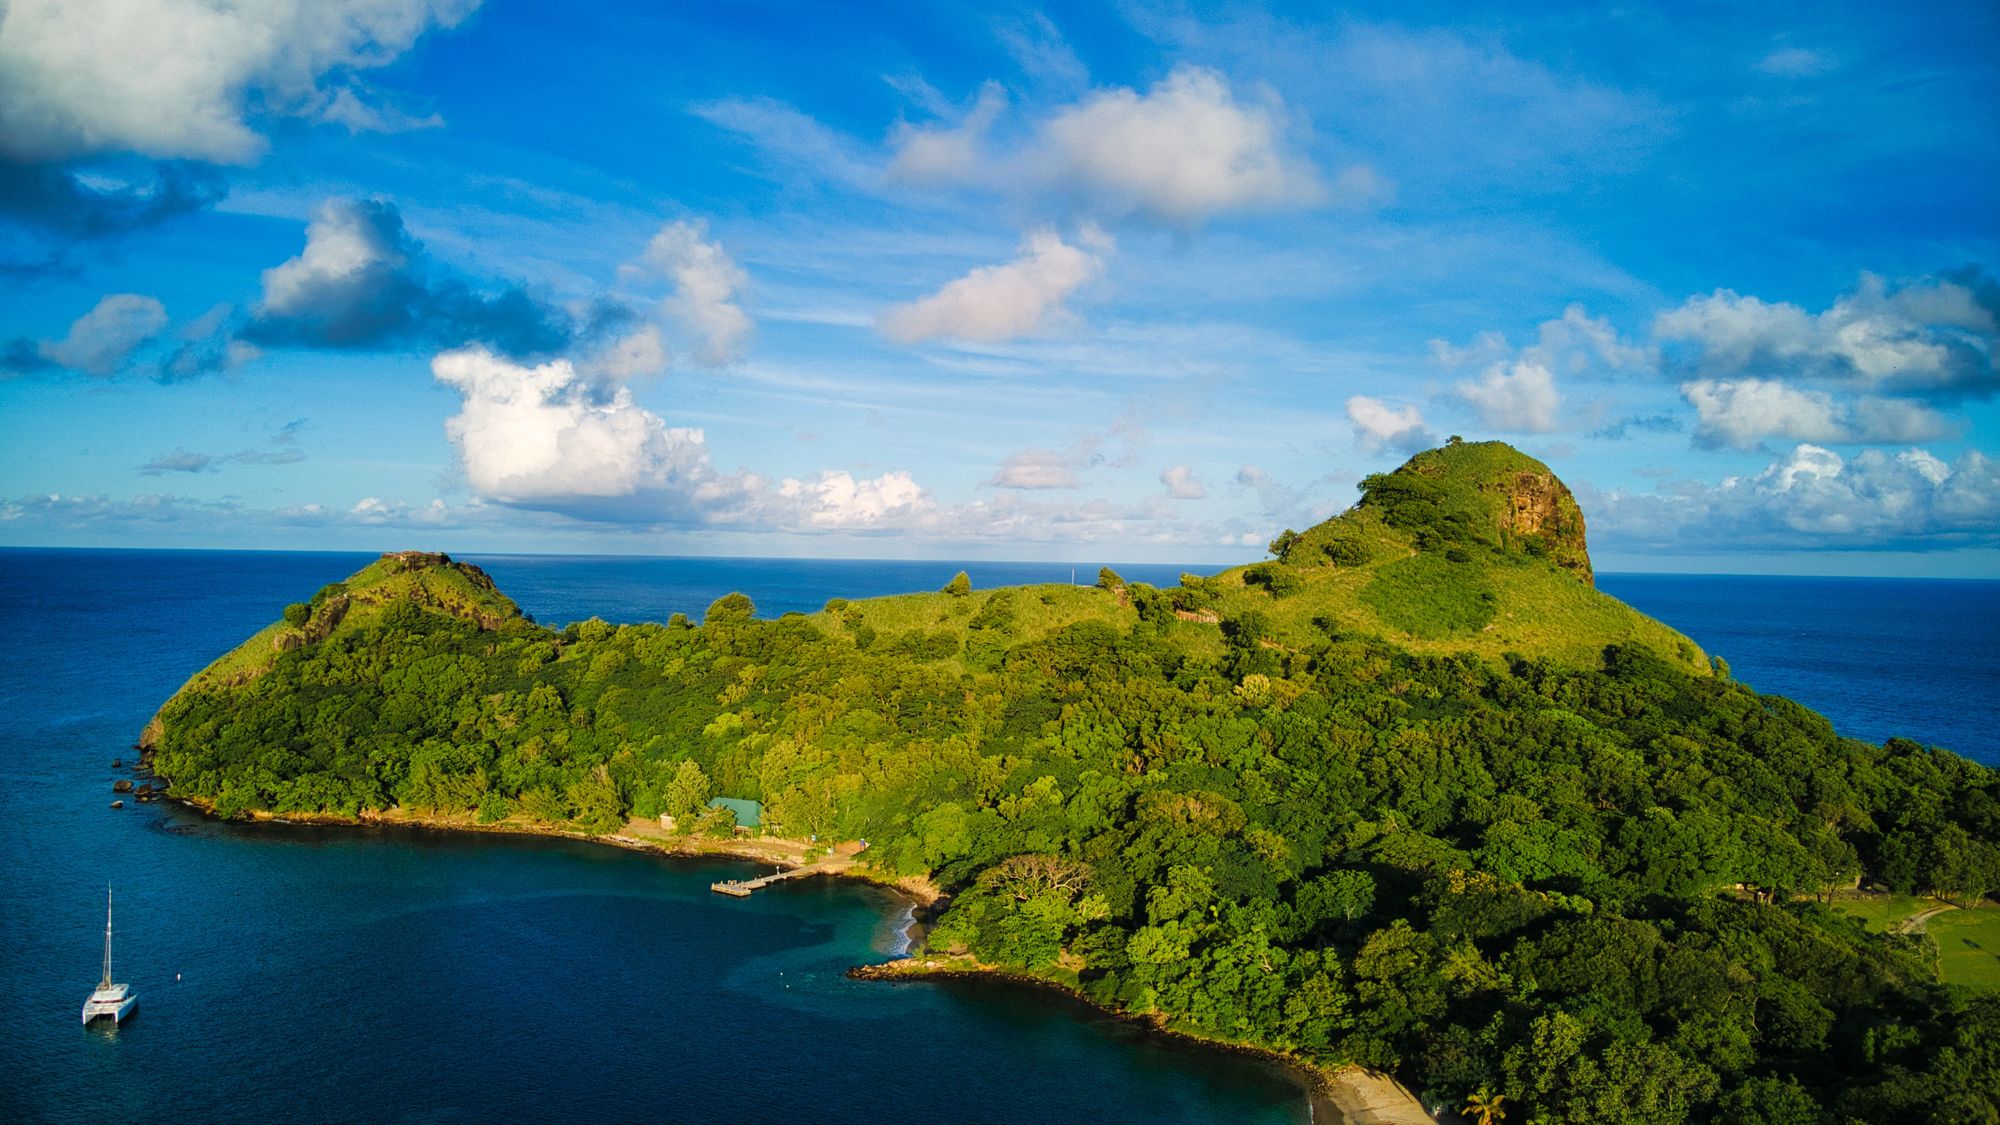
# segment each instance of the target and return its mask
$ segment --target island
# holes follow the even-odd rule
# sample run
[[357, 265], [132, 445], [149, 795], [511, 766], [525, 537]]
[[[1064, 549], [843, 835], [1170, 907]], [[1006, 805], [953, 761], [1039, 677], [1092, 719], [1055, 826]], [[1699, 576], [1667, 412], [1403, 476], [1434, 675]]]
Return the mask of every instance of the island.
[[[1484, 1122], [1967, 1122], [2000, 1120], [2000, 994], [1942, 980], [1922, 933], [1875, 933], [1836, 903], [1868, 887], [1973, 907], [2000, 887], [2000, 780], [1992, 768], [1899, 738], [1881, 746], [1843, 737], [1807, 707], [1753, 691], [1687, 638], [1595, 589], [1582, 510], [1548, 467], [1505, 444], [1453, 441], [1364, 481], [1350, 511], [1270, 543], [1271, 558], [1160, 589], [1102, 570], [1094, 584], [974, 589], [963, 574], [935, 593], [827, 602], [819, 612], [763, 618], [741, 593], [659, 623], [538, 625], [477, 568], [436, 553], [396, 552], [314, 594], [186, 682], [143, 731], [143, 756], [173, 797], [219, 816], [414, 822], [761, 853], [907, 887], [926, 902], [919, 948], [874, 975], [997, 973], [1056, 987], [1173, 1032], [1284, 1057], [1345, 1092], [1392, 1076], [1430, 1108]], [[719, 798], [758, 803], [760, 827], [746, 829]]]

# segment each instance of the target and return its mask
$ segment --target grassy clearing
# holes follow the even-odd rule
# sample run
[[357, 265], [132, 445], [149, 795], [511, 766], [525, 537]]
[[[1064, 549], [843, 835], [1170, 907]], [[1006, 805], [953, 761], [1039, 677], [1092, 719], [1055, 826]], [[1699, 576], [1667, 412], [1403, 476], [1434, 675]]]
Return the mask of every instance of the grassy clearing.
[[1836, 898], [1832, 904], [1836, 910], [1859, 919], [1870, 932], [1887, 932], [1913, 915], [1943, 904], [1932, 899], [1908, 895], [1880, 894]]
[[1939, 948], [1939, 968], [1941, 979], [1951, 984], [1980, 988], [2000, 988], [2000, 906], [1987, 905], [1967, 910], [1951, 910], [1933, 917], [1926, 922], [1925, 929], [1935, 940]]

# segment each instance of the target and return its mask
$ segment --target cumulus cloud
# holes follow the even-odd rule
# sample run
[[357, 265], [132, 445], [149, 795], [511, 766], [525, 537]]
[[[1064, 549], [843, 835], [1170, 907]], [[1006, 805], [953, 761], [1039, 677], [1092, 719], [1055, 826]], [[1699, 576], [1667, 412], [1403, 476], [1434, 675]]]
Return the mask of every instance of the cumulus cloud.
[[306, 246], [299, 255], [264, 272], [262, 293], [241, 336], [252, 343], [334, 348], [361, 348], [422, 344], [450, 347], [477, 341], [512, 355], [544, 354], [563, 347], [573, 335], [568, 315], [513, 286], [490, 296], [480, 294], [436, 263], [405, 227], [397, 206], [384, 200], [331, 199], [322, 204], [307, 230]]
[[1106, 89], [1056, 114], [1042, 127], [1039, 151], [1031, 158], [1056, 182], [1111, 213], [1137, 212], [1173, 225], [1188, 226], [1222, 212], [1287, 208], [1319, 202], [1326, 190], [1308, 159], [1287, 151], [1282, 139], [1283, 107], [1274, 96], [1263, 104], [1240, 102], [1219, 71], [1183, 65], [1143, 94], [1129, 88]]
[[608, 378], [620, 382], [660, 375], [669, 366], [669, 354], [663, 337], [657, 326], [645, 325], [610, 342], [598, 355], [597, 364]]
[[810, 527], [836, 529], [865, 529], [893, 524], [933, 511], [935, 505], [931, 497], [906, 471], [893, 471], [873, 479], [857, 479], [847, 471], [827, 470], [812, 482], [788, 478], [777, 485], [776, 494], [781, 500], [798, 502], [794, 510]]
[[1817, 314], [1789, 302], [1770, 302], [1724, 289], [1693, 298], [1655, 318], [1654, 335], [1680, 347], [1674, 360], [1706, 378], [1750, 375], [1765, 379], [1814, 380], [1845, 389], [1944, 396], [1988, 396], [2000, 389], [1994, 354], [2000, 345], [2000, 283], [1973, 268], [1893, 286], [1878, 276], [1864, 275], [1857, 287]]
[[1048, 330], [1070, 317], [1065, 303], [1073, 292], [1102, 273], [1105, 255], [1112, 246], [1109, 236], [1087, 225], [1072, 247], [1050, 228], [1034, 232], [1027, 238], [1019, 258], [1003, 265], [980, 267], [929, 296], [886, 310], [877, 321], [880, 332], [898, 343], [912, 344], [941, 337], [992, 344]]
[[632, 524], [721, 524], [762, 529], [866, 529], [907, 520], [933, 506], [929, 496], [906, 472], [894, 471], [868, 480], [840, 470], [823, 471], [816, 479], [772, 481], [753, 473], [716, 470], [702, 429], [672, 426], [636, 401], [629, 387], [605, 385], [563, 358], [530, 367], [476, 347], [439, 354], [432, 362], [433, 376], [462, 395], [461, 410], [446, 422], [446, 435], [458, 451], [468, 484], [483, 497], [510, 506], [561, 513], [579, 519]]
[[39, 349], [44, 358], [57, 365], [98, 377], [110, 376], [122, 369], [135, 351], [158, 336], [167, 325], [168, 318], [162, 303], [155, 298], [137, 294], [114, 294], [103, 297], [93, 309], [73, 322], [63, 340], [44, 341]]
[[886, 170], [891, 180], [919, 183], [959, 183], [977, 176], [987, 159], [983, 149], [985, 136], [1009, 102], [1000, 84], [989, 81], [981, 87], [975, 103], [955, 125], [914, 126], [902, 122], [891, 132], [888, 144], [894, 154]]
[[1376, 397], [1354, 396], [1346, 400], [1345, 409], [1357, 439], [1363, 449], [1371, 451], [1386, 449], [1414, 452], [1436, 444], [1435, 436], [1426, 425], [1419, 410], [1410, 404], [1395, 409]]
[[1165, 486], [1168, 496], [1177, 500], [1192, 500], [1206, 498], [1207, 490], [1195, 476], [1189, 466], [1183, 464], [1169, 467], [1161, 472], [1160, 481]]
[[1774, 380], [1742, 379], [1738, 380], [1698, 380], [1681, 385], [1682, 396], [1697, 410], [1696, 441], [1711, 447], [1756, 448], [1767, 436], [1799, 441], [1839, 443], [1902, 442], [1930, 440], [1953, 433], [1955, 427], [1945, 416], [1926, 406], [1906, 400], [1868, 396], [1846, 402], [1824, 391], [1802, 389]]
[[1556, 427], [1556, 414], [1560, 401], [1552, 373], [1546, 366], [1526, 360], [1518, 360], [1510, 364], [1494, 363], [1479, 379], [1457, 383], [1456, 394], [1476, 409], [1485, 427], [1504, 431], [1537, 433], [1553, 431]]
[[1034, 490], [1049, 489], [1074, 489], [1082, 486], [1077, 466], [1066, 453], [1038, 448], [1030, 448], [1008, 455], [994, 475], [984, 483], [994, 487]]
[[204, 0], [12, 0], [0, 24], [0, 154], [19, 162], [46, 162], [122, 151], [164, 159], [185, 158], [217, 163], [248, 163], [267, 147], [248, 119], [253, 111], [357, 124], [401, 119], [393, 110], [367, 108], [377, 100], [354, 75], [392, 62], [433, 26], [453, 27], [475, 8], [478, 0], [270, 0], [227, 4]]
[[503, 502], [529, 506], [612, 497], [628, 497], [643, 491], [690, 494], [713, 478], [702, 430], [667, 426], [661, 418], [635, 403], [629, 388], [619, 387], [606, 396], [566, 358], [531, 367], [507, 360], [479, 347], [442, 353], [432, 363], [433, 376], [462, 395], [461, 411], [446, 422], [446, 435], [459, 452], [469, 485], [480, 494]]
[[1435, 358], [1447, 367], [1485, 366], [1517, 359], [1564, 376], [1607, 376], [1650, 373], [1657, 367], [1658, 355], [1652, 347], [1627, 341], [1605, 317], [1592, 317], [1583, 306], [1569, 305], [1562, 316], [1538, 325], [1535, 340], [1515, 351], [1504, 335], [1496, 332], [1483, 332], [1469, 345], [1457, 346], [1443, 340], [1432, 340], [1430, 347]]
[[2000, 545], [2000, 468], [1985, 454], [1971, 449], [1949, 463], [1918, 447], [1894, 452], [1870, 448], [1846, 459], [1829, 449], [1806, 442], [1753, 475], [1727, 478], [1713, 486], [1687, 481], [1650, 494], [1609, 493], [1591, 504], [1593, 531], [1605, 541], [1627, 547], [1675, 551], [1697, 550], [1880, 549], [1918, 550]]
[[723, 365], [743, 358], [753, 330], [751, 321], [738, 302], [748, 277], [718, 242], [707, 239], [706, 223], [682, 221], [666, 224], [650, 241], [643, 257], [647, 264], [674, 280], [675, 290], [663, 305], [698, 340], [696, 354], [703, 364]]
[[[998, 83], [984, 82], [969, 107], [959, 113], [920, 80], [891, 80], [940, 119], [929, 123], [896, 125], [880, 149], [827, 126], [793, 107], [767, 98], [721, 100], [693, 107], [696, 116], [751, 141], [773, 170], [802, 185], [834, 184], [878, 195], [913, 185], [1032, 197], [1039, 211], [1053, 194], [1099, 220], [1132, 217], [1187, 231], [1226, 213], [1293, 209], [1327, 204], [1374, 205], [1392, 196], [1394, 186], [1365, 164], [1344, 168], [1327, 183], [1313, 162], [1288, 143], [1286, 108], [1267, 90], [1252, 100], [1240, 98], [1220, 71], [1183, 65], [1144, 92], [1128, 87], [1101, 89], [1013, 130], [1000, 127], [1010, 102]], [[1057, 71], [1070, 70], [1050, 54]]]

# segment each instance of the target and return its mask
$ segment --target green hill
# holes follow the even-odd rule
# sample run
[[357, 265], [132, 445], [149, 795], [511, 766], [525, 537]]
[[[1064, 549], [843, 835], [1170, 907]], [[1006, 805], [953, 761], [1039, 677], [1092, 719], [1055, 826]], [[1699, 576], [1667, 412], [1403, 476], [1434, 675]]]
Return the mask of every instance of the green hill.
[[1489, 1088], [1526, 1118], [1557, 1122], [1993, 1120], [2000, 1110], [2000, 997], [1943, 986], [1927, 938], [1877, 935], [1814, 901], [1860, 879], [1973, 904], [2000, 887], [2000, 788], [1993, 771], [1941, 750], [1843, 739], [1814, 712], [1719, 676], [1691, 641], [1593, 589], [1582, 512], [1547, 467], [1499, 443], [1453, 443], [1365, 481], [1353, 510], [1272, 544], [1276, 558], [1160, 589], [1102, 574], [1098, 586], [1033, 586], [831, 601], [819, 612], [764, 619], [741, 593], [718, 599], [698, 622], [533, 624], [476, 569], [436, 555], [395, 554], [325, 591], [190, 680], [148, 727], [149, 759], [174, 793], [228, 817], [259, 812], [353, 818], [393, 810], [443, 821], [600, 833], [664, 813], [699, 832], [729, 833], [710, 796], [759, 800], [768, 832], [870, 842], [865, 865], [880, 878], [922, 877], [946, 893], [924, 960], [1029, 975], [1194, 1035], [1276, 1050], [1318, 1067], [1355, 1063], [1394, 1071], [1437, 1105]]

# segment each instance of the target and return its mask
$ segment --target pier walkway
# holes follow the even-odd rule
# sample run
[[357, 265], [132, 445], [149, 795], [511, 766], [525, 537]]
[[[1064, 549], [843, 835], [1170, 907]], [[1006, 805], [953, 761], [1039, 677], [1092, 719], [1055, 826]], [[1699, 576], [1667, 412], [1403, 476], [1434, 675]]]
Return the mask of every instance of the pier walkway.
[[834, 853], [808, 864], [748, 880], [728, 880], [711, 884], [711, 891], [735, 897], [748, 897], [755, 891], [784, 880], [840, 872], [852, 865], [855, 856], [866, 847], [865, 842], [839, 844]]

